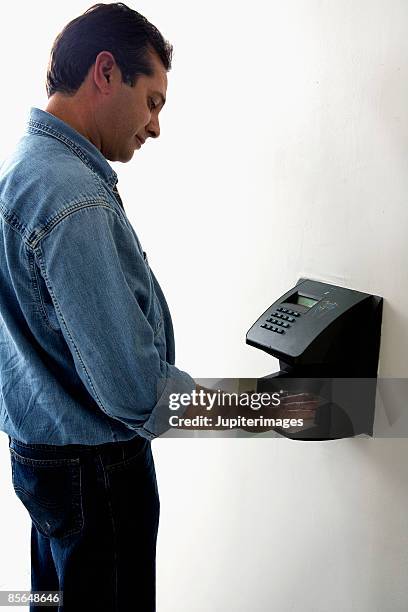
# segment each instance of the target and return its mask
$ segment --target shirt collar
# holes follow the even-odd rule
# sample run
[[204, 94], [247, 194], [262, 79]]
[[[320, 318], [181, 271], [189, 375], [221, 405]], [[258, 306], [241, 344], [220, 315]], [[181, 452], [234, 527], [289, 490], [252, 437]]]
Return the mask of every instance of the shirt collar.
[[28, 133], [41, 133], [57, 139], [63, 142], [88, 166], [99, 175], [113, 188], [116, 184], [118, 179], [117, 175], [101, 152], [85, 137], [65, 122], [48, 112], [35, 107], [31, 107], [26, 129]]

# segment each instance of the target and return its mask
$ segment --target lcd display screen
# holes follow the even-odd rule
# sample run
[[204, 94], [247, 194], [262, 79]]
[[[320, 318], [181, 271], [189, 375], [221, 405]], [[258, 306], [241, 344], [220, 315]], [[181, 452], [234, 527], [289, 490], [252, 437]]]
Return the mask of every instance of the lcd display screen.
[[298, 304], [309, 308], [315, 305], [318, 301], [318, 300], [304, 296], [298, 294], [296, 303]]

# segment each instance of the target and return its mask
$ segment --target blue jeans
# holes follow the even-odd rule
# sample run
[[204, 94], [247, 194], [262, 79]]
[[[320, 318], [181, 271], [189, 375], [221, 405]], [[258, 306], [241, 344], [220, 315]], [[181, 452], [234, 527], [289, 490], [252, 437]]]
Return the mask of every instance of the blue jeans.
[[138, 436], [129, 441], [103, 444], [95, 446], [73, 445], [60, 446], [28, 444], [9, 438], [13, 486], [17, 496], [29, 512], [32, 521], [31, 540], [31, 589], [37, 591], [63, 591], [63, 605], [58, 607], [29, 607], [33, 611], [55, 610], [67, 612], [82, 610], [89, 612], [155, 612], [155, 568], [156, 542], [159, 518], [159, 499], [150, 442]]

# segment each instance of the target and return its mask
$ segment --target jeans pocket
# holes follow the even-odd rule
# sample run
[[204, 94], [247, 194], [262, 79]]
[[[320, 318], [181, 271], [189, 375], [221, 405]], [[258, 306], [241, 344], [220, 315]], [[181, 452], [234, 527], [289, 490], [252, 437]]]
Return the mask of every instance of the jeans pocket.
[[63, 538], [80, 532], [83, 527], [83, 518], [81, 494], [81, 468], [79, 458], [67, 459], [34, 459], [20, 455], [14, 449], [10, 448], [12, 472], [12, 482], [15, 493], [27, 510], [38, 531], [46, 537]]

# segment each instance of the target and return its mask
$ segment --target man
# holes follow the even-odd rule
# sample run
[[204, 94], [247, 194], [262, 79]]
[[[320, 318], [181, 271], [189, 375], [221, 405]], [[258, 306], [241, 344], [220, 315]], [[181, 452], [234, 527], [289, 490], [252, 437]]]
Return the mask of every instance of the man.
[[191, 377], [174, 366], [174, 341], [170, 314], [163, 295], [123, 207], [116, 185], [118, 177], [106, 160], [126, 162], [150, 139], [160, 135], [159, 115], [165, 102], [172, 49], [156, 28], [142, 16], [121, 3], [95, 5], [65, 27], [54, 42], [47, 75], [48, 104], [45, 111], [33, 107], [25, 133], [12, 156], [0, 168], [1, 233], [0, 244], [0, 369], [1, 399], [0, 428], [9, 435], [14, 490], [31, 515], [32, 590], [39, 591], [63, 591], [64, 610], [150, 611], [155, 609], [155, 554], [159, 504], [150, 440], [166, 429], [160, 414], [171, 389], [189, 393], [196, 385]]
[[[63, 591], [63, 604], [54, 607], [67, 612], [85, 610], [119, 612], [155, 610], [155, 552], [159, 513], [159, 501], [150, 441], [169, 428], [169, 397], [172, 391], [191, 394], [197, 388], [192, 378], [174, 366], [174, 341], [170, 313], [162, 292], [128, 218], [117, 189], [117, 175], [106, 160], [128, 162], [148, 139], [160, 135], [159, 115], [165, 102], [172, 48], [152, 24], [122, 3], [95, 5], [65, 27], [54, 42], [47, 74], [48, 104], [45, 111], [32, 108], [26, 131], [13, 154], [0, 168], [0, 389], [0, 429], [9, 435], [13, 488], [32, 518], [31, 545], [32, 591]], [[185, 414], [193, 418], [206, 410], [190, 406]]]

